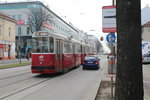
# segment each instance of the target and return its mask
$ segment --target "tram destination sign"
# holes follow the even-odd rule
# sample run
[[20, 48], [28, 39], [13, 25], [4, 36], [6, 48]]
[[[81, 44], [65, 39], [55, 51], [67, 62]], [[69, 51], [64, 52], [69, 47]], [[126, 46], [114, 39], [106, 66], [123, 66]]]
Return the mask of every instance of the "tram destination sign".
[[116, 6], [103, 6], [102, 9], [102, 31], [105, 33], [116, 32]]
[[49, 34], [46, 32], [38, 32], [34, 34], [37, 36], [45, 36]]

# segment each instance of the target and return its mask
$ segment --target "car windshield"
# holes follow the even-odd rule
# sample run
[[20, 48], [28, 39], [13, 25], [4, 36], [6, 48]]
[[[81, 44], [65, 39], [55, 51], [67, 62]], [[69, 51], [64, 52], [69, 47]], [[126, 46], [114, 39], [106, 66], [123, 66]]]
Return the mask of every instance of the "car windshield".
[[87, 56], [86, 55], [85, 60], [96, 59], [96, 57], [94, 56]]
[[53, 53], [54, 51], [54, 39], [51, 37], [34, 37], [32, 40], [32, 48], [33, 46], [32, 51], [34, 53]]

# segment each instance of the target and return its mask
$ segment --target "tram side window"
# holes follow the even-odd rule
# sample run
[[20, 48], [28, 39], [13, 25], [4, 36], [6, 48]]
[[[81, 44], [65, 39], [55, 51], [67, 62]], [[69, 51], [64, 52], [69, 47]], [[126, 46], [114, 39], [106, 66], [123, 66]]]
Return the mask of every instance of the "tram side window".
[[87, 47], [87, 53], [89, 53], [89, 47]]
[[33, 52], [33, 53], [37, 52], [37, 43], [36, 39], [32, 39], [31, 41], [31, 45], [32, 47], [31, 52]]
[[75, 48], [75, 52], [77, 55], [78, 51], [78, 47], [76, 43]]
[[90, 53], [89, 52], [89, 48], [90, 47], [86, 46], [85, 51], [86, 54]]
[[76, 52], [77, 54], [81, 53], [81, 46], [78, 44], [76, 44]]
[[55, 54], [56, 59], [58, 59], [59, 53], [59, 41], [57, 39], [55, 42], [55, 50], [56, 56]]
[[81, 45], [78, 45], [78, 53], [81, 53]]
[[70, 43], [66, 43], [65, 41], [64, 46], [64, 53], [71, 53], [72, 50], [71, 47]]

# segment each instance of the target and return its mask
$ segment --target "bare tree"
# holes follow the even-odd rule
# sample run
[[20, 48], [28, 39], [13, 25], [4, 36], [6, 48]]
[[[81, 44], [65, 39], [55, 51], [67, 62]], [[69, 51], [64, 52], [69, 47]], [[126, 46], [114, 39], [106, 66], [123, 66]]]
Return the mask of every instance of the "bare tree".
[[117, 5], [117, 48], [117, 68], [116, 85], [115, 100], [143, 100], [143, 78], [142, 69], [142, 65], [141, 42], [141, 13], [140, 0], [118, 0], [116, 1]]
[[30, 8], [29, 11], [28, 15], [29, 25], [30, 29], [32, 33], [36, 31], [41, 31], [43, 24], [44, 23], [50, 23], [48, 22], [52, 21], [52, 17], [49, 12], [50, 11], [46, 11], [48, 10], [40, 6], [35, 6], [34, 8], [34, 6]]

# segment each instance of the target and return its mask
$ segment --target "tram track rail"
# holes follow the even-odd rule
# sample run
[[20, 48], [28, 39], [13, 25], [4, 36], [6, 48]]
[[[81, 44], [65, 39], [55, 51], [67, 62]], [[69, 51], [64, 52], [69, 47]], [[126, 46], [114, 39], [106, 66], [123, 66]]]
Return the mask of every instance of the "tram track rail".
[[28, 89], [36, 88], [36, 86], [38, 87], [42, 85], [46, 82], [53, 77], [54, 77], [56, 76], [47, 75], [49, 76], [44, 75], [34, 74], [31, 73], [30, 68], [31, 67], [24, 67], [20, 68], [6, 69], [0, 70], [1, 74], [0, 75], [0, 100], [7, 99], [16, 94], [20, 94], [18, 93], [23, 92], [27, 90], [28, 92]]
[[25, 87], [17, 89], [17, 90], [10, 92], [0, 96], [0, 100], [2, 100], [8, 97], [18, 93], [26, 90], [33, 87], [45, 82], [49, 80], [50, 79], [52, 78], [50, 77], [47, 78], [42, 80], [38, 82], [36, 82]]
[[26, 72], [18, 74], [5, 77], [0, 78], [0, 80], [2, 80], [13, 77], [25, 74], [30, 73], [32, 72]]
[[[45, 86], [47, 86], [47, 85], [51, 79], [56, 79], [54, 78], [60, 75], [62, 75], [62, 73], [52, 74], [51, 75], [45, 74], [46, 75], [42, 74], [32, 74], [29, 69], [23, 68], [24, 69], [21, 69], [17, 70], [19, 69], [12, 70], [6, 69], [8, 70], [1, 70], [2, 73], [0, 75], [0, 100], [11, 100], [11, 98], [16, 96], [17, 95], [22, 96], [18, 94], [22, 93], [26, 93], [24, 94], [22, 95], [28, 95], [28, 94], [33, 92]], [[25, 91], [29, 91], [29, 93], [27, 92]]]
[[[3, 78], [4, 79], [0, 80], [0, 89], [2, 87], [4, 87], [17, 83], [24, 81], [28, 79], [33, 78], [33, 76], [32, 76], [25, 78], [25, 77], [17, 80], [13, 82], [10, 82], [1, 84], [2, 82], [1, 81], [5, 80], [4, 81], [7, 79], [9, 80], [9, 79], [13, 77], [14, 79], [14, 76], [11, 77], [7, 78]], [[20, 75], [15, 75], [18, 76]], [[23, 75], [22, 73], [21, 75]], [[27, 73], [26, 72], [26, 74], [27, 74]], [[10, 81], [11, 81], [11, 80], [10, 79]]]

